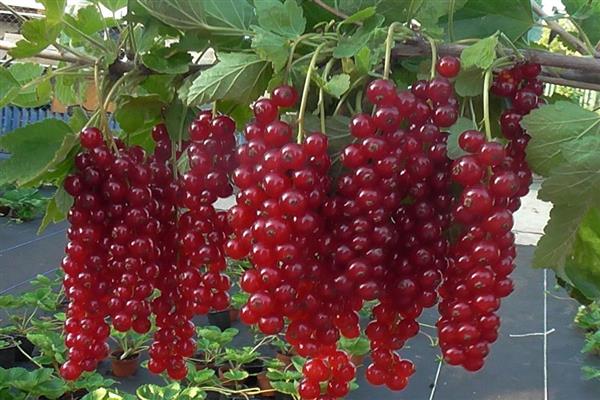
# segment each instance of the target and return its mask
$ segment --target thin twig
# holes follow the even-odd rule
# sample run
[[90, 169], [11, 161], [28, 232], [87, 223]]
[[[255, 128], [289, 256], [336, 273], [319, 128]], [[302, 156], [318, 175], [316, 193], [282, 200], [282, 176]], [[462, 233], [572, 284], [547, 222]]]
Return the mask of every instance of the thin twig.
[[546, 19], [549, 17], [542, 8], [536, 2], [532, 0], [531, 5], [534, 12], [543, 19], [549, 29], [553, 31], [563, 38], [563, 40], [571, 45], [576, 48], [579, 52], [583, 54], [588, 54], [591, 50], [593, 56], [597, 58], [600, 57], [600, 53], [592, 49], [588, 49], [588, 46], [583, 42], [560, 26], [557, 22]]
[[323, 0], [313, 0], [314, 3], [325, 10], [338, 17], [343, 19], [347, 19], [348, 15], [340, 11], [334, 7], [330, 6], [322, 1]]

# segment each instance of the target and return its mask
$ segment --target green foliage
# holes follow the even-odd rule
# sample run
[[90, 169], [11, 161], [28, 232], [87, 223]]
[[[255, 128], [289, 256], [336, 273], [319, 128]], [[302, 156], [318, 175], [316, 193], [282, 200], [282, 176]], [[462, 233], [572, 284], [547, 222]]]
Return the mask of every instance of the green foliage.
[[220, 54], [220, 61], [214, 66], [205, 71], [193, 81], [187, 96], [187, 105], [199, 105], [209, 103], [216, 100], [230, 100], [247, 104], [260, 95], [266, 88], [271, 70], [269, 64], [255, 55], [240, 53]]
[[0, 162], [0, 184], [15, 182], [21, 185], [41, 172], [46, 170], [61, 147], [65, 137], [71, 134], [71, 128], [61, 120], [47, 119], [15, 130], [5, 135], [0, 138], [0, 148], [12, 153], [10, 158]]
[[38, 190], [33, 188], [19, 188], [9, 185], [10, 186], [0, 187], [0, 208], [4, 207], [8, 207], [10, 210], [8, 214], [10, 217], [19, 221], [25, 221], [33, 219], [40, 214], [45, 207], [48, 199], [40, 194]]
[[66, 392], [66, 387], [64, 383], [53, 374], [54, 370], [50, 368], [41, 368], [30, 371], [18, 367], [6, 369], [0, 367], [0, 394], [5, 394], [4, 398], [17, 399], [21, 399], [32, 398], [29, 396], [44, 396], [50, 399], [57, 399]]
[[498, 44], [498, 38], [496, 34], [480, 40], [468, 47], [462, 52], [460, 57], [461, 63], [461, 68], [467, 69], [474, 68], [479, 68], [485, 70], [490, 68], [496, 58], [496, 48]]
[[564, 5], [568, 14], [569, 14], [573, 21], [577, 23], [583, 30], [588, 37], [592, 44], [598, 43], [600, 40], [600, 27], [598, 23], [598, 18], [600, 18], [600, 1], [596, 0], [563, 0]]
[[165, 386], [160, 386], [153, 384], [149, 384], [143, 385], [137, 388], [136, 393], [137, 398], [141, 400], [201, 400], [206, 397], [206, 393], [201, 389], [197, 387], [182, 387], [178, 382], [174, 382]]

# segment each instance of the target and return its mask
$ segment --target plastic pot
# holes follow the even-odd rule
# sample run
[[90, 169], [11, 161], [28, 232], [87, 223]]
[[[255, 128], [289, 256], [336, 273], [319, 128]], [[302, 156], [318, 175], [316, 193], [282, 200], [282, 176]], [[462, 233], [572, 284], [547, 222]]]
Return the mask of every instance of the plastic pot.
[[274, 400], [293, 400], [293, 397], [287, 394], [286, 394], [279, 392], [275, 392]]
[[11, 368], [15, 366], [15, 353], [16, 347], [6, 347], [8, 348], [4, 348], [0, 349], [0, 367], [5, 368]]
[[119, 350], [111, 353], [111, 364], [112, 374], [117, 377], [127, 377], [135, 374], [138, 368], [139, 364], [139, 353], [122, 360], [120, 357], [122, 355], [122, 351]]
[[[258, 387], [263, 391], [266, 391], [274, 389], [273, 388], [270, 382], [270, 379], [267, 377], [266, 372], [261, 372], [256, 376], [257, 382]], [[270, 392], [260, 393], [264, 397], [274, 397], [276, 396], [276, 392], [274, 390]]]
[[278, 351], [276, 354], [276, 359], [280, 361], [286, 366], [288, 366], [292, 364], [291, 359], [291, 355], [283, 353], [282, 353]]
[[239, 309], [234, 308], [230, 308], [229, 311], [230, 320], [231, 322], [235, 322], [239, 320], [239, 316], [240, 312]]
[[264, 362], [260, 358], [249, 363], [242, 365], [242, 369], [248, 372], [250, 376], [244, 382], [246, 386], [251, 387], [256, 387], [258, 384], [257, 379], [257, 375], [262, 372], [263, 372], [264, 368]]
[[350, 359], [352, 363], [356, 366], [360, 365], [364, 363], [365, 355], [351, 355]]
[[[204, 357], [205, 357], [203, 353], [196, 353], [193, 358], [196, 360], [192, 361], [195, 366], [196, 370], [199, 371], [205, 369], [211, 369], [217, 372], [214, 362], [211, 362], [207, 363], [203, 361]], [[197, 360], [199, 361], [194, 361]]]
[[225, 310], [221, 311], [212, 311], [208, 313], [208, 320], [209, 324], [219, 327], [223, 331], [226, 329], [231, 327], [231, 321], [230, 314], [229, 310]]
[[31, 360], [21, 351], [23, 351], [30, 357], [32, 358], [35, 347], [33, 343], [25, 336], [20, 335], [14, 338], [21, 343], [19, 345], [21, 349], [20, 351], [16, 346], [15, 349], [15, 362], [25, 362]]

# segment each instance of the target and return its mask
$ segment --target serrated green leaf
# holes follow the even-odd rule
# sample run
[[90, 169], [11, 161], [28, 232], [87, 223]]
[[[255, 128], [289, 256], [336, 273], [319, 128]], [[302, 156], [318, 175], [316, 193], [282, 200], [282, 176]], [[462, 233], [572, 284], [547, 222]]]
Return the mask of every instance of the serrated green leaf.
[[59, 75], [54, 80], [54, 95], [59, 102], [65, 106], [77, 105], [83, 103], [85, 99], [85, 95], [88, 84], [88, 81], [84, 79], [77, 79], [63, 75]]
[[45, 16], [49, 22], [55, 24], [60, 22], [62, 17], [64, 13], [67, 0], [38, 0], [36, 1], [44, 5], [45, 11]]
[[115, 12], [127, 6], [127, 0], [98, 0], [100, 4], [104, 5], [106, 8], [113, 12]]
[[354, 57], [354, 61], [356, 68], [357, 72], [362, 75], [366, 75], [370, 71], [371, 65], [371, 52], [369, 47], [365, 46], [356, 53]]
[[324, 85], [322, 89], [329, 94], [339, 99], [343, 94], [347, 92], [350, 87], [350, 76], [346, 74], [340, 74], [332, 76]]
[[65, 28], [65, 33], [72, 38], [76, 39], [80, 42], [86, 39], [80, 32], [82, 32], [87, 35], [93, 35], [105, 28], [105, 22], [97, 7], [90, 5], [89, 6], [83, 7], [78, 10], [76, 16], [70, 15], [68, 14], [64, 17], [66, 21], [77, 28], [76, 30], [67, 25]]
[[473, 68], [473, 67], [485, 70], [491, 67], [496, 57], [496, 48], [498, 44], [498, 38], [496, 34], [492, 35], [492, 36], [482, 39], [470, 46], [464, 49], [460, 56], [461, 60], [461, 67], [465, 69]]
[[55, 42], [61, 30], [61, 25], [51, 23], [45, 18], [40, 19], [31, 19], [25, 22], [21, 28], [21, 33], [24, 38], [16, 43], [16, 47], [9, 50], [9, 54], [14, 58], [25, 58], [33, 56], [37, 54]]
[[306, 22], [302, 9], [295, 0], [285, 0], [283, 3], [279, 0], [254, 0], [255, 7], [259, 25], [266, 30], [273, 32], [290, 39], [295, 39], [304, 33]]
[[75, 107], [72, 109], [72, 113], [68, 123], [71, 128], [72, 128], [73, 132], [78, 132], [82, 130], [85, 124], [88, 120], [88, 117], [85, 111], [80, 107]]
[[364, 21], [366, 19], [374, 15], [375, 15], [377, 9], [373, 6], [371, 6], [358, 11], [353, 14], [344, 20], [341, 24], [350, 24]]
[[200, 105], [209, 103], [216, 100], [234, 100], [249, 103], [263, 93], [265, 89], [272, 71], [268, 63], [254, 54], [234, 53], [220, 54], [220, 62], [202, 73], [194, 80], [188, 92], [187, 105]]
[[279, 71], [285, 67], [289, 55], [290, 47], [290, 40], [283, 36], [266, 30], [258, 26], [251, 26], [255, 34], [252, 40], [252, 47], [261, 58], [272, 63], [274, 72]]
[[592, 43], [598, 43], [600, 40], [600, 26], [597, 22], [600, 17], [600, 1], [596, 0], [562, 0], [568, 14], [577, 22], [588, 37]]
[[347, 36], [341, 38], [333, 52], [333, 57], [340, 58], [352, 57], [358, 53], [362, 48], [366, 46], [373, 36], [379, 31], [383, 31], [387, 32], [387, 30], [379, 27], [384, 23], [384, 16], [377, 14], [365, 20], [363, 24], [354, 34]]
[[152, 50], [148, 53], [142, 55], [142, 62], [150, 69], [158, 73], [173, 74], [179, 74], [186, 73], [189, 69], [189, 64], [191, 63], [192, 59], [191, 55], [186, 52], [179, 52], [167, 47], [160, 47]]
[[225, 378], [231, 381], [242, 381], [248, 378], [249, 374], [247, 371], [241, 370], [231, 370], [227, 371], [223, 374]]
[[580, 222], [582, 221], [590, 206], [583, 204], [578, 207], [574, 207], [561, 205], [554, 205], [550, 212], [550, 217], [544, 229], [544, 234], [538, 242], [534, 253], [534, 257], [532, 265], [537, 268], [553, 268], [559, 277], [568, 280], [564, 271], [566, 259], [570, 255]]
[[271, 384], [274, 389], [279, 392], [282, 393], [290, 395], [298, 395], [298, 391], [294, 382], [278, 381], [272, 381]]
[[481, 95], [483, 91], [483, 74], [482, 70], [475, 68], [461, 70], [454, 83], [454, 87], [457, 94], [463, 97], [471, 97]]
[[11, 158], [0, 162], [0, 183], [15, 182], [20, 183], [25, 182], [40, 173], [53, 159], [57, 151], [61, 147], [65, 137], [71, 133], [70, 127], [62, 121], [54, 119], [47, 119], [15, 130], [5, 135], [0, 138], [0, 147], [11, 153]]
[[591, 300], [596, 300], [600, 299], [600, 212], [597, 208], [593, 207], [586, 214], [580, 224], [576, 235], [571, 254], [566, 262], [565, 271], [567, 276], [578, 290]]
[[[512, 0], [509, 7], [504, 1], [474, 0], [468, 0], [464, 6], [457, 9], [453, 19], [453, 30], [455, 39], [480, 38], [486, 37], [491, 35], [498, 31], [505, 33], [510, 39], [514, 41], [526, 34], [534, 24], [534, 20], [530, 0]], [[447, 20], [443, 19], [440, 21], [443, 25]]]
[[164, 104], [161, 98], [157, 95], [134, 96], [121, 96], [117, 109], [114, 115], [121, 128], [127, 132], [134, 132], [138, 131], [142, 128], [150, 128], [161, 120], [161, 111]]
[[544, 106], [532, 111], [527, 115], [523, 117], [521, 124], [532, 138], [528, 144], [527, 153], [527, 160], [533, 171], [543, 176], [548, 176], [553, 168], [565, 161], [561, 145], [585, 136], [600, 136], [600, 115], [571, 102], [560, 101], [553, 104]]
[[53, 173], [60, 168], [62, 163], [65, 162], [70, 152], [75, 148], [78, 143], [78, 137], [74, 134], [66, 134], [63, 139], [60, 146], [56, 151], [52, 158], [44, 167], [40, 168], [39, 173], [26, 180], [21, 181], [21, 185], [37, 187], [44, 182], [52, 183], [50, 177], [57, 179], [56, 174]]
[[219, 28], [226, 31], [232, 31], [230, 34], [234, 34], [238, 31], [248, 31], [251, 24], [255, 23], [256, 19], [254, 9], [247, 0], [205, 0], [201, 1], [179, 0], [138, 0], [138, 3], [142, 6], [152, 15], [165, 24], [184, 30], [214, 30], [214, 28]]
[[26, 85], [39, 78], [43, 75], [45, 68], [39, 64], [29, 63], [18, 63], [10, 66], [8, 70], [16, 81], [19, 83], [20, 88], [15, 94], [14, 90], [11, 94], [10, 103], [26, 108], [39, 106], [47, 104], [51, 101], [51, 93], [52, 89], [51, 84], [47, 79], [42, 79], [36, 84], [32, 84], [28, 87], [22, 88]]
[[196, 113], [192, 108], [185, 106], [180, 100], [175, 100], [168, 107], [165, 114], [165, 124], [169, 133], [171, 140], [179, 142], [181, 140], [185, 140], [189, 138], [188, 130], [187, 129], [194, 118]]
[[165, 103], [171, 102], [174, 96], [176, 88], [176, 84], [174, 82], [176, 77], [175, 75], [161, 74], [152, 74], [147, 77], [140, 84], [140, 89], [142, 89], [142, 94], [155, 94], [161, 97]]
[[461, 149], [458, 143], [458, 140], [461, 133], [467, 130], [474, 129], [472, 120], [465, 117], [459, 117], [454, 125], [448, 128], [449, 135], [447, 141], [447, 154], [450, 159], [456, 159], [468, 153]]
[[15, 79], [8, 69], [4, 68], [0, 68], [0, 107], [2, 107], [9, 103], [18, 93], [20, 86], [19, 82]]

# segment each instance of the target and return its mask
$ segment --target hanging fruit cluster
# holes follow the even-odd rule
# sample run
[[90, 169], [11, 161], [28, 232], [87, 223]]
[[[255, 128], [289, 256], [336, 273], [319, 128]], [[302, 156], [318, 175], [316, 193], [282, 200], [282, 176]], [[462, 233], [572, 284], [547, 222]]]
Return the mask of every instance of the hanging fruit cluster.
[[[76, 199], [69, 215], [69, 242], [63, 264], [66, 292], [71, 302], [65, 327], [70, 360], [60, 369], [66, 379], [76, 379], [82, 371], [92, 370], [108, 353], [109, 323], [118, 331], [148, 332], [153, 314], [157, 328], [150, 351], [149, 370], [181, 380], [186, 374], [185, 359], [195, 352], [193, 316], [228, 307], [230, 282], [225, 272], [225, 257], [250, 260], [252, 266], [241, 276], [240, 287], [250, 295], [240, 314], [243, 322], [256, 325], [266, 335], [282, 333], [299, 355], [307, 358], [298, 392], [303, 400], [344, 398], [357, 371], [347, 354], [336, 347], [340, 337], [356, 338], [362, 331], [358, 312], [370, 301], [377, 302], [365, 330], [371, 345], [371, 363], [365, 372], [368, 382], [401, 391], [414, 371], [412, 362], [398, 352], [419, 332], [418, 318], [424, 309], [438, 305], [440, 316], [437, 327], [444, 360], [474, 372], [482, 367], [490, 345], [498, 338], [500, 300], [513, 292], [510, 276], [516, 255], [512, 213], [517, 210], [531, 183], [531, 174], [524, 157], [529, 136], [520, 128], [519, 119], [541, 103], [540, 65], [523, 63], [497, 73], [490, 92], [509, 99], [511, 105], [499, 120], [504, 141], [495, 140], [478, 130], [466, 130], [457, 141], [465, 154], [454, 161], [447, 156], [448, 128], [456, 122], [460, 111], [451, 80], [459, 74], [460, 62], [448, 55], [436, 61], [437, 76], [416, 82], [407, 90], [399, 91], [388, 78], [371, 81], [365, 92], [370, 112], [355, 113], [348, 128], [351, 140], [335, 158], [329, 154], [328, 137], [322, 132], [305, 133], [286, 122], [286, 112], [295, 107], [299, 96], [293, 86], [281, 85], [252, 105], [254, 119], [243, 129], [246, 143], [236, 148], [233, 119], [202, 111], [189, 127], [190, 141], [175, 149], [163, 124], [154, 128], [155, 152], [148, 157], [140, 147], [127, 146], [117, 139], [114, 153], [96, 128], [86, 128], [80, 135], [83, 152], [76, 157], [77, 172], [65, 180], [65, 189]], [[213, 202], [234, 194], [229, 178], [238, 189], [236, 204], [228, 212], [216, 211]], [[170, 163], [185, 151], [190, 169], [180, 176]], [[341, 163], [341, 174], [332, 174], [336, 163]], [[156, 288], [161, 295], [149, 300]]]
[[[151, 330], [151, 314], [155, 316], [156, 330], [150, 353], [149, 369], [157, 374], [166, 370], [172, 379], [181, 379], [186, 376], [185, 358], [193, 355], [196, 349], [194, 324], [190, 321], [194, 315], [207, 313], [211, 308], [221, 310], [228, 307], [230, 281], [223, 271], [226, 265], [222, 249], [227, 230], [224, 212], [217, 212], [212, 205], [220, 197], [228, 197], [232, 191], [226, 176], [233, 170], [234, 124], [231, 118], [202, 113], [191, 127], [191, 143], [186, 147], [191, 167], [190, 171], [177, 179], [168, 162], [174, 150], [166, 128], [162, 123], [153, 129], [152, 136], [156, 143], [154, 154], [148, 156], [140, 146], [128, 146], [118, 139], [111, 139], [115, 152], [111, 151], [100, 130], [86, 127], [80, 134], [82, 150], [75, 160], [77, 172], [65, 179], [64, 188], [75, 200], [68, 217], [71, 226], [68, 232], [69, 241], [63, 263], [65, 293], [70, 301], [65, 326], [69, 360], [61, 367], [61, 375], [68, 380], [77, 379], [82, 372], [94, 370], [97, 363], [108, 355], [109, 317], [115, 330], [122, 332], [132, 329], [139, 334]], [[154, 299], [150, 298], [156, 288], [160, 295]]]

